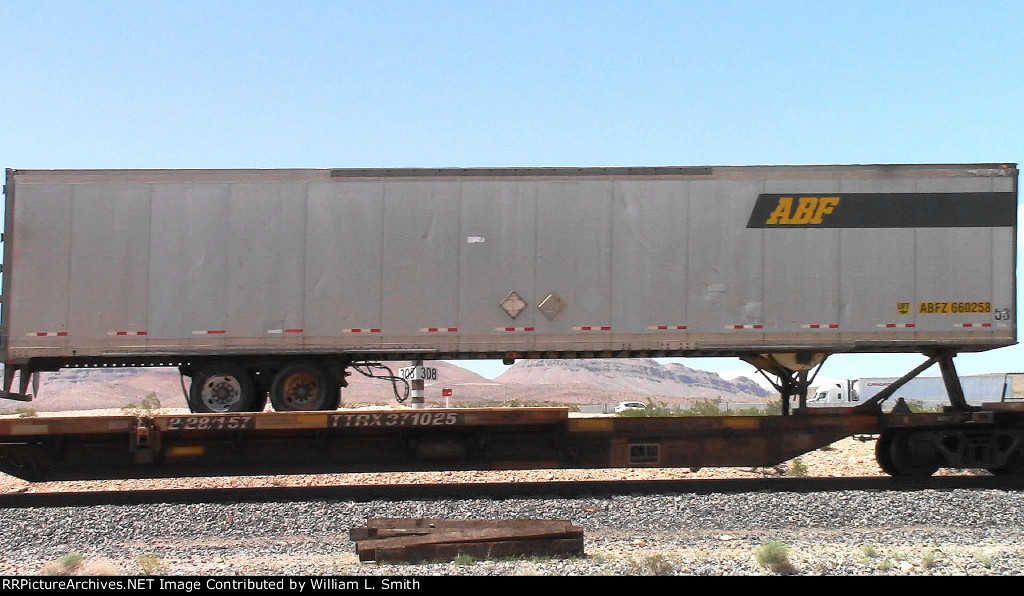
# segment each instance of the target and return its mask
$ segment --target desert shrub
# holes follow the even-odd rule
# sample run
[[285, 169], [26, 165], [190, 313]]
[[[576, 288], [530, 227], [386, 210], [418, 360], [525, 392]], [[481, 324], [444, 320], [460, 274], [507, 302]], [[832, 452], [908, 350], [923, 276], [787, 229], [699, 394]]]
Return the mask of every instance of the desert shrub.
[[472, 556], [464, 553], [461, 553], [456, 556], [454, 560], [454, 564], [460, 566], [468, 566], [472, 565], [476, 563], [476, 559]]
[[60, 575], [72, 575], [81, 567], [84, 561], [84, 556], [76, 551], [65, 555], [57, 561], [48, 562], [44, 564], [41, 573], [44, 575], [49, 575], [53, 576]]
[[145, 554], [141, 554], [136, 557], [136, 561], [143, 574], [147, 575], [151, 575], [159, 571], [162, 567], [162, 562], [158, 554], [152, 553], [147, 553]]
[[763, 567], [768, 569], [777, 574], [788, 574], [793, 572], [794, 570], [789, 560], [789, 550], [787, 545], [780, 541], [776, 540], [771, 540], [761, 545], [756, 551], [755, 556], [758, 563]]
[[106, 559], [99, 559], [97, 560], [88, 560], [83, 562], [77, 570], [76, 574], [83, 576], [116, 576], [123, 575], [123, 573], [114, 562]]
[[692, 416], [721, 416], [729, 413], [721, 409], [722, 400], [718, 397], [711, 399], [701, 399], [694, 403], [688, 410]]
[[674, 564], [662, 555], [658, 554], [649, 556], [644, 559], [645, 567], [648, 574], [658, 576], [671, 575], [675, 572], [675, 568]]
[[133, 415], [137, 416], [146, 415], [150, 415], [156, 412], [161, 406], [160, 402], [155, 392], [151, 392], [142, 399], [140, 405], [132, 402], [122, 407], [122, 412], [127, 415]]

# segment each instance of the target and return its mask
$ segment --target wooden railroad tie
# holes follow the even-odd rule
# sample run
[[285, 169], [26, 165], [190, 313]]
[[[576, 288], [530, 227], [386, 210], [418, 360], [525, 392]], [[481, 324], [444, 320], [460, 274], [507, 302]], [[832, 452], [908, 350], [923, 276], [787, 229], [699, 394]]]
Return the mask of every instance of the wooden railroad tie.
[[523, 556], [582, 556], [584, 552], [583, 530], [567, 520], [514, 519], [509, 520], [470, 519], [375, 518], [367, 520], [366, 527], [358, 527], [350, 529], [350, 539], [356, 541], [356, 550], [360, 561], [375, 561], [381, 563], [413, 563], [431, 561], [453, 561], [460, 555], [483, 559]]

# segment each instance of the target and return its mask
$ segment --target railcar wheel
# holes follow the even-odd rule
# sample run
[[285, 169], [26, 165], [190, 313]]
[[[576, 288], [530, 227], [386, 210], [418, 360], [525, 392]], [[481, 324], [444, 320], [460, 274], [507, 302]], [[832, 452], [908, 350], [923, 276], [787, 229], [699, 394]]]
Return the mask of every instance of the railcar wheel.
[[885, 434], [879, 436], [876, 442], [875, 453], [876, 460], [879, 466], [884, 473], [890, 476], [897, 476], [898, 474], [892, 462], [891, 452], [892, 436]]
[[254, 402], [254, 384], [252, 378], [241, 366], [228, 362], [222, 362], [206, 366], [193, 376], [189, 396], [189, 404], [191, 411], [199, 413], [242, 412], [252, 411]]
[[1008, 457], [1004, 465], [997, 467], [988, 468], [989, 472], [997, 476], [1017, 476], [1024, 475], [1024, 456], [1019, 452], [1015, 452]]
[[996, 467], [992, 468], [987, 468], [988, 472], [995, 476], [1010, 477], [1017, 476], [1021, 475], [1024, 471], [1019, 468], [1001, 467]]
[[276, 411], [303, 411], [336, 409], [340, 398], [338, 388], [330, 374], [326, 369], [310, 364], [297, 364], [282, 369], [275, 377], [270, 390], [270, 401]]
[[901, 433], [892, 437], [890, 443], [889, 456], [895, 476], [909, 477], [916, 479], [923, 479], [932, 476], [940, 467], [939, 463], [933, 458], [927, 457], [915, 452], [910, 440], [910, 433]]

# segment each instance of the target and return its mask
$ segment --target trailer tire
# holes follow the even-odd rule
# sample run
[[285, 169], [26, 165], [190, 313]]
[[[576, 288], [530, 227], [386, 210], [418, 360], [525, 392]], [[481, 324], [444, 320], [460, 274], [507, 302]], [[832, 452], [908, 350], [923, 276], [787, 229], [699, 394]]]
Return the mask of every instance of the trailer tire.
[[340, 398], [338, 386], [327, 369], [311, 364], [297, 364], [285, 367], [276, 374], [270, 389], [270, 401], [275, 411], [303, 411], [332, 410], [337, 408]]
[[250, 375], [239, 365], [229, 362], [208, 364], [193, 376], [189, 396], [189, 404], [191, 411], [199, 413], [252, 412], [254, 403], [254, 383]]

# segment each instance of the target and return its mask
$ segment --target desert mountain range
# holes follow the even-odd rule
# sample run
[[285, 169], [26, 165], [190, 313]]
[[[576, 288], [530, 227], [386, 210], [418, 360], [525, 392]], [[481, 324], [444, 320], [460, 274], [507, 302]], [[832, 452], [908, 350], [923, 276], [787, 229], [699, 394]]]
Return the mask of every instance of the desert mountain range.
[[[496, 379], [488, 379], [468, 370], [444, 361], [428, 362], [438, 370], [438, 381], [426, 381], [425, 395], [427, 406], [570, 404], [612, 404], [627, 400], [683, 405], [701, 399], [721, 398], [726, 403], [763, 403], [774, 395], [747, 377], [726, 380], [717, 374], [674, 363], [663, 364], [651, 359], [594, 359], [590, 360], [526, 360], [518, 362]], [[28, 404], [11, 401], [0, 403], [0, 411], [12, 412], [19, 407], [30, 407], [38, 411], [62, 411], [119, 408], [142, 402], [148, 395], [155, 394], [162, 408], [186, 408], [181, 378], [175, 368], [120, 369], [67, 369], [57, 372], [42, 373], [39, 396]], [[391, 383], [377, 379], [371, 379], [353, 371], [342, 394], [342, 406], [395, 404]], [[408, 362], [388, 363], [394, 372]], [[442, 397], [444, 387], [452, 390], [452, 397]]]

